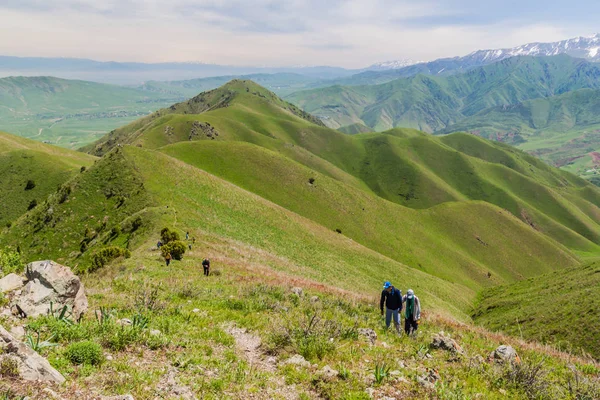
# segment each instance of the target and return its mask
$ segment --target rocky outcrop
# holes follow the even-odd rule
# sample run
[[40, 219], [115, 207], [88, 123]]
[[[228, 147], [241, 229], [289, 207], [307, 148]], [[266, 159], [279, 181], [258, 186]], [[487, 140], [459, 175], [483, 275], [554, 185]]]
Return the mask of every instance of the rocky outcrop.
[[19, 295], [14, 297], [12, 303], [22, 317], [33, 317], [46, 314], [50, 311], [51, 307], [55, 310], [60, 310], [66, 305], [74, 318], [79, 319], [88, 308], [88, 304], [83, 285], [80, 280], [69, 268], [52, 261], [38, 261], [27, 264], [26, 273], [27, 282]]
[[33, 381], [44, 381], [53, 382], [61, 384], [65, 381], [64, 377], [50, 365], [48, 361], [42, 357], [23, 343], [14, 338], [10, 333], [0, 326], [0, 363], [7, 363], [14, 362], [20, 378], [24, 380]]

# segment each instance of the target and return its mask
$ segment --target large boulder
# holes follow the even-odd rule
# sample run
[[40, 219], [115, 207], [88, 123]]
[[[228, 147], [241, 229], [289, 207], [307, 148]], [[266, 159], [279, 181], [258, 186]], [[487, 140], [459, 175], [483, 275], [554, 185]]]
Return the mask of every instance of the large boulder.
[[46, 314], [50, 311], [51, 304], [54, 311], [60, 310], [66, 305], [74, 318], [78, 320], [88, 307], [83, 285], [78, 277], [67, 267], [51, 261], [38, 261], [27, 264], [26, 271], [27, 283], [19, 296], [15, 297], [13, 301], [20, 313], [30, 317]]
[[49, 362], [23, 343], [17, 340], [8, 332], [0, 326], [0, 356], [0, 362], [12, 362], [16, 363], [19, 377], [24, 380], [31, 381], [44, 381], [53, 382], [61, 384], [65, 381], [64, 377], [49, 364]]
[[16, 274], [11, 273], [0, 279], [0, 293], [4, 293], [19, 289], [24, 286], [24, 281], [22, 277]]

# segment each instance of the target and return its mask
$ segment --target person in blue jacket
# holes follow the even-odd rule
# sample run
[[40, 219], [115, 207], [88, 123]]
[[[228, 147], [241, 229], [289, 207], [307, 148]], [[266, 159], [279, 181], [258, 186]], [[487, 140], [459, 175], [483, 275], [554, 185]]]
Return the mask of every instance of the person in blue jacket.
[[389, 328], [393, 316], [395, 328], [397, 333], [400, 334], [400, 318], [399, 316], [403, 305], [402, 298], [402, 294], [400, 290], [395, 288], [389, 281], [386, 281], [383, 286], [383, 290], [381, 294], [380, 304], [381, 314], [384, 315], [384, 302], [386, 309], [386, 328]]

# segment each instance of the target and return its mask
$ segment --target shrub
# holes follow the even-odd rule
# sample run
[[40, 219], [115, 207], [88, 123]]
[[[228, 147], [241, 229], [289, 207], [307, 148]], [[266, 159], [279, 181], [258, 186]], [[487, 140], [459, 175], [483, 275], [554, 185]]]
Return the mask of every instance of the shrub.
[[103, 356], [102, 347], [97, 343], [90, 341], [83, 341], [70, 344], [67, 348], [65, 354], [66, 358], [73, 364], [78, 365], [82, 364], [89, 365], [99, 365], [103, 360]]
[[34, 188], [35, 188], [36, 185], [34, 181], [32, 180], [28, 180], [25, 187], [25, 190], [30, 190]]
[[16, 251], [14, 251], [10, 248], [5, 248], [4, 250], [0, 249], [0, 276], [5, 275], [12, 273], [18, 273], [22, 272], [23, 268], [23, 263], [20, 254]]
[[80, 169], [80, 173], [82, 173], [86, 171], [86, 167], [84, 166], [83, 165]]
[[131, 255], [130, 251], [117, 246], [110, 246], [101, 249], [94, 253], [92, 257], [92, 266], [88, 270], [88, 272], [92, 272], [102, 267], [107, 264], [111, 261], [119, 257], [129, 258]]
[[34, 209], [38, 204], [37, 200], [35, 199], [33, 199], [29, 204], [27, 209], [28, 211]]
[[166, 244], [161, 247], [161, 253], [164, 258], [169, 252], [173, 259], [180, 260], [182, 259], [184, 254], [186, 250], [186, 246], [184, 242], [177, 240], [178, 241], [173, 241]]
[[312, 184], [310, 185], [314, 184], [315, 180], [315, 178], [311, 178], [313, 177], [309, 178], [309, 184]]
[[180, 237], [179, 233], [175, 231], [171, 231], [169, 228], [165, 227], [160, 232], [162, 243], [165, 244], [176, 241], [180, 241]]
[[19, 375], [18, 364], [16, 360], [12, 358], [6, 357], [0, 361], [0, 376], [5, 377], [18, 377]]

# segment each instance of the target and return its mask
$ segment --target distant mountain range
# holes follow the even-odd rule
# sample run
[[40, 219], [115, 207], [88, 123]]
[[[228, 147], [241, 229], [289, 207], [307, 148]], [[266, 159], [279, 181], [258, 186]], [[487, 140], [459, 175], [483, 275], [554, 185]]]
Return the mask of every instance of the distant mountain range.
[[600, 61], [600, 33], [589, 37], [581, 37], [550, 43], [532, 43], [508, 49], [480, 50], [464, 56], [449, 58], [443, 58], [428, 62], [423, 62], [406, 59], [376, 63], [362, 69], [347, 69], [339, 67], [323, 66], [258, 67], [246, 66], [231, 66], [193, 62], [187, 63], [147, 63], [125, 62], [101, 62], [87, 59], [22, 57], [0, 56], [0, 77], [15, 76], [52, 76], [68, 79], [78, 79], [98, 82], [128, 85], [139, 85], [147, 81], [174, 81], [221, 76], [237, 76], [253, 74], [291, 73], [303, 75], [316, 81], [311, 87], [321, 87], [335, 84], [354, 85], [383, 83], [401, 77], [411, 76], [420, 73], [432, 75], [446, 75], [464, 72], [470, 69], [492, 63], [515, 56], [547, 56], [563, 54], [592, 61]]

